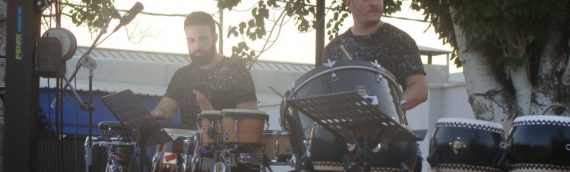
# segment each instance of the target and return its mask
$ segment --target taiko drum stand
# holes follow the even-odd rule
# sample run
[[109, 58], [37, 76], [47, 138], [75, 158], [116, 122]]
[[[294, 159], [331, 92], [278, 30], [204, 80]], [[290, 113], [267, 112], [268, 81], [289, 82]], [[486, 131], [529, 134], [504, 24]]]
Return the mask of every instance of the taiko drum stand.
[[[373, 101], [360, 95], [355, 91], [350, 91], [346, 92], [334, 93], [329, 94], [289, 100], [286, 101], [291, 104], [291, 107], [303, 113], [321, 126], [327, 129], [337, 136], [346, 141], [351, 141], [353, 147], [348, 149], [360, 149], [356, 155], [362, 164], [364, 171], [371, 171], [368, 152], [377, 150], [369, 149], [368, 140], [372, 139], [378, 140], [382, 142], [421, 141], [423, 137], [418, 136], [379, 110], [376, 105], [372, 104]], [[345, 169], [350, 171], [352, 162], [345, 162]]]

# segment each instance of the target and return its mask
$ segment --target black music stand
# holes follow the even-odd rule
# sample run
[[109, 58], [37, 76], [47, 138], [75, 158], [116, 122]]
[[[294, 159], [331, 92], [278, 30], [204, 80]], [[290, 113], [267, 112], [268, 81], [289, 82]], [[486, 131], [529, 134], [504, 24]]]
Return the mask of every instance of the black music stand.
[[172, 138], [163, 130], [161, 126], [157, 124], [156, 120], [152, 118], [150, 113], [142, 103], [140, 103], [136, 96], [131, 90], [127, 89], [119, 92], [107, 95], [102, 97], [102, 100], [112, 113], [119, 121], [119, 122], [125, 126], [130, 134], [135, 138], [137, 142], [145, 146], [152, 146], [163, 143], [172, 141]]
[[300, 111], [323, 127], [329, 130], [334, 134], [342, 138], [346, 141], [350, 140], [356, 136], [362, 136], [376, 138], [381, 142], [416, 141], [422, 141], [424, 136], [418, 136], [412, 131], [408, 129], [380, 111], [376, 105], [372, 104], [372, 100], [359, 95], [355, 90], [346, 92], [334, 93], [290, 100], [286, 101], [295, 109]]

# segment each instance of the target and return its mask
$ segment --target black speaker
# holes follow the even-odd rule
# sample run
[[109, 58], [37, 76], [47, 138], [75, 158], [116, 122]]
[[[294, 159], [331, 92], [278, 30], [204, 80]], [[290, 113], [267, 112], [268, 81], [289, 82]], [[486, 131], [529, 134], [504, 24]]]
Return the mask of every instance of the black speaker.
[[36, 54], [36, 72], [38, 76], [43, 77], [64, 77], [66, 68], [66, 59], [63, 58], [62, 51], [62, 47], [61, 43], [59, 39], [55, 37], [41, 37], [37, 39]]

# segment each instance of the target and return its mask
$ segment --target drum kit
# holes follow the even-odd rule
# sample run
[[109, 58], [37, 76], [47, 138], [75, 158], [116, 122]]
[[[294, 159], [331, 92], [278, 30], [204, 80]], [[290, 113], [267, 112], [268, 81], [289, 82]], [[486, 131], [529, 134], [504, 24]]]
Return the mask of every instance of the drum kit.
[[[281, 126], [284, 130], [268, 130], [269, 116], [263, 111], [239, 109], [225, 109], [218, 111], [202, 111], [198, 116], [198, 130], [175, 130], [165, 131], [174, 141], [157, 144], [152, 163], [152, 172], [171, 171], [197, 172], [256, 171], [272, 171], [271, 165], [289, 165], [296, 170], [309, 171], [413, 171], [418, 155], [418, 146], [416, 142], [422, 140], [427, 132], [417, 132], [409, 129], [405, 113], [400, 107], [402, 91], [394, 76], [375, 62], [350, 60], [346, 61], [329, 62], [306, 73], [294, 82], [283, 97], [280, 110]], [[542, 116], [524, 116], [515, 119], [512, 130], [506, 135], [502, 126], [496, 123], [472, 119], [440, 118], [430, 139], [430, 150], [427, 159], [434, 170], [444, 172], [467, 171], [511, 171], [515, 172], [538, 171], [570, 171], [570, 119], [566, 117]], [[94, 138], [93, 145], [102, 146], [108, 151], [107, 158], [106, 171], [124, 171], [128, 168], [130, 155], [135, 147], [134, 139], [121, 132], [121, 123], [105, 122], [99, 125], [102, 135]]]

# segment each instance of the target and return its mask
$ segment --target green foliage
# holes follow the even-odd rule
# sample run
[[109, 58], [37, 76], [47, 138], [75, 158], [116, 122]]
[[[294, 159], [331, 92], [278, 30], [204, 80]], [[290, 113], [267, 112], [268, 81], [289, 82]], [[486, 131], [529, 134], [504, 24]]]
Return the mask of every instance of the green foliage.
[[[445, 43], [449, 43], [457, 50], [457, 45], [453, 23], [457, 24], [464, 32], [469, 47], [484, 47], [487, 49], [497, 49], [497, 53], [494, 60], [506, 68], [516, 68], [522, 65], [540, 51], [543, 43], [551, 31], [558, 27], [564, 27], [569, 18], [568, 10], [569, 6], [568, 1], [550, 0], [536, 1], [538, 0], [504, 0], [500, 1], [492, 0], [464, 0], [460, 1], [450, 0], [413, 0], [413, 8], [417, 10], [423, 10], [426, 17], [426, 21], [430, 21], [436, 31]], [[453, 57], [458, 56], [457, 51], [454, 51]], [[456, 57], [456, 64], [460, 61]]]
[[112, 17], [118, 17], [118, 13], [113, 4], [114, 0], [83, 0], [79, 1], [64, 1], [62, 4], [64, 5], [64, 9], [69, 9], [65, 15], [69, 15], [71, 18], [73, 23], [78, 26], [82, 25], [87, 26], [92, 33], [99, 31], [100, 28], [105, 26]]
[[[265, 37], [269, 31], [266, 28], [266, 22], [269, 18], [269, 10], [283, 10], [287, 17], [294, 19], [298, 32], [306, 32], [315, 28], [317, 19], [316, 18], [316, 8], [310, 0], [260, 0], [257, 5], [251, 11], [252, 18], [241, 22], [236, 26], [230, 26], [227, 35], [229, 37], [244, 37], [252, 41], [256, 41]], [[348, 9], [341, 0], [332, 0], [332, 2], [327, 1], [327, 10], [326, 14], [333, 17], [326, 22], [326, 34], [328, 35], [328, 39], [330, 40], [337, 36], [340, 32], [339, 28], [342, 26], [342, 22], [348, 17], [350, 13]], [[248, 58], [250, 58], [254, 51], [249, 48], [245, 42], [241, 42], [237, 45], [233, 46], [232, 51], [232, 57], [238, 57], [244, 55]], [[385, 0], [385, 14], [390, 14], [401, 10], [402, 0]], [[231, 10], [232, 9], [239, 4], [240, 0], [218, 0], [218, 8]], [[255, 56], [253, 60], [257, 59]]]

